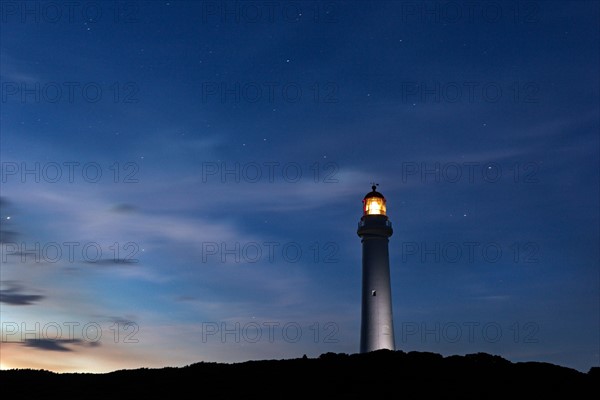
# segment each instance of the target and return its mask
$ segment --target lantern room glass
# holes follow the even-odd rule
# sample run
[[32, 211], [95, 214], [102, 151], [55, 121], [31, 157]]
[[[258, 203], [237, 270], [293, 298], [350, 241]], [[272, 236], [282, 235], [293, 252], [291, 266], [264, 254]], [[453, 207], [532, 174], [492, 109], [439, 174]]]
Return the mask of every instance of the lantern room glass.
[[386, 203], [384, 198], [380, 197], [367, 197], [364, 201], [364, 215], [386, 215]]

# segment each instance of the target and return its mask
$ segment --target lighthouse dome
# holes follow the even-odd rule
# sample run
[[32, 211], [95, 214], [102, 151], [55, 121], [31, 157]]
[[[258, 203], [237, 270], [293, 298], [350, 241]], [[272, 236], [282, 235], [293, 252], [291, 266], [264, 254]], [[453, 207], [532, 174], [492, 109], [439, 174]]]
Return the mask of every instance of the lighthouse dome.
[[384, 196], [376, 190], [376, 186], [374, 184], [372, 187], [372, 191], [367, 193], [364, 197], [364, 199], [366, 199], [370, 197], [377, 197], [384, 198]]

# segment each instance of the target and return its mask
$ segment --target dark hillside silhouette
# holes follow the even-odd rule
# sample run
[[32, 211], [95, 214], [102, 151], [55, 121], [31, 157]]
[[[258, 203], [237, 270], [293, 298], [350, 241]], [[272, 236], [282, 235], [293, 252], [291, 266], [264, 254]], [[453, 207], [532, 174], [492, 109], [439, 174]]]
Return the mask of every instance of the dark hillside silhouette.
[[193, 394], [193, 398], [229, 399], [236, 398], [341, 398], [370, 398], [390, 392], [399, 398], [488, 399], [533, 398], [557, 398], [572, 399], [595, 398], [600, 382], [598, 368], [593, 368], [587, 373], [549, 363], [533, 362], [513, 363], [501, 357], [484, 353], [444, 357], [436, 353], [381, 350], [364, 354], [346, 354], [326, 353], [317, 358], [251, 361], [231, 364], [202, 362], [176, 368], [121, 370], [103, 374], [55, 373], [37, 370], [14, 370], [0, 371], [0, 380], [3, 398], [18, 398], [10, 396], [24, 396], [28, 398], [134, 399], [147, 398], [171, 399]]

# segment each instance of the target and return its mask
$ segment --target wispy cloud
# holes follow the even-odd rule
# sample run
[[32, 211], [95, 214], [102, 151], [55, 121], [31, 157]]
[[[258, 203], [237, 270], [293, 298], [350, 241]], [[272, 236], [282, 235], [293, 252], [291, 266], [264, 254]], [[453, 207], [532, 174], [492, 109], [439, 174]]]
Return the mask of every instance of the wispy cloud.
[[502, 302], [506, 301], [511, 300], [512, 296], [506, 295], [488, 295], [486, 296], [476, 296], [472, 298], [475, 300], [479, 300], [495, 302]]
[[0, 290], [0, 303], [3, 303], [11, 305], [22, 306], [32, 305], [42, 300], [46, 297], [42, 295], [33, 294], [29, 294], [25, 293], [26, 289], [20, 285], [12, 281], [3, 283], [9, 286], [9, 288]]
[[90, 347], [95, 347], [100, 346], [100, 342], [85, 342], [80, 339], [26, 339], [23, 343], [24, 346], [46, 351], [70, 352], [75, 351], [72, 349], [66, 346], [70, 344], [80, 345], [84, 344]]
[[5, 82], [10, 82], [18, 84], [22, 83], [31, 84], [39, 83], [40, 79], [39, 75], [33, 72], [27, 71], [31, 64], [23, 60], [19, 60], [12, 56], [6, 53], [5, 48], [2, 51], [2, 56], [0, 60], [0, 75], [4, 83]]

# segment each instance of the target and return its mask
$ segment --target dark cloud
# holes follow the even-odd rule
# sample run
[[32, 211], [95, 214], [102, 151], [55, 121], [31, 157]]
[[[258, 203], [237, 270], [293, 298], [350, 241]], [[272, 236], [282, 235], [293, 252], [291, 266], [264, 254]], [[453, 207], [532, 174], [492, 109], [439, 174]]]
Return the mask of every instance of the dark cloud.
[[35, 302], [39, 302], [46, 297], [42, 295], [28, 294], [23, 293], [24, 289], [20, 286], [16, 284], [12, 283], [7, 283], [9, 286], [9, 288], [0, 290], [0, 303], [3, 303], [13, 305], [33, 305]]
[[6, 230], [0, 227], [0, 243], [9, 243], [13, 242], [14, 243], [17, 239], [18, 232]]
[[192, 301], [197, 299], [197, 297], [193, 296], [186, 295], [183, 295], [176, 297], [175, 301], [181, 302]]
[[127, 325], [137, 325], [137, 323], [132, 319], [134, 319], [133, 315], [132, 317], [125, 316], [123, 317], [115, 316], [97, 316], [99, 317], [108, 320], [106, 321], [112, 324]]
[[110, 323], [115, 324], [115, 323], [121, 325], [136, 325], [138, 324], [134, 321], [135, 317], [134, 315], [121, 317], [119, 316], [101, 315], [97, 315], [92, 316], [95, 318], [105, 320]]
[[42, 350], [51, 351], [69, 352], [74, 351], [64, 345], [68, 344], [77, 344], [82, 341], [79, 339], [27, 339], [22, 343], [27, 347], [31, 347]]
[[114, 206], [111, 210], [115, 212], [122, 213], [130, 213], [135, 212], [139, 209], [137, 207], [130, 204], [119, 204]]
[[70, 352], [74, 351], [73, 349], [65, 346], [72, 344], [76, 345], [88, 347], [98, 347], [102, 344], [98, 341], [85, 341], [81, 339], [26, 339], [22, 344], [27, 347], [35, 348], [41, 350], [49, 351]]
[[128, 318], [115, 318], [113, 317], [112, 321], [113, 323], [124, 324], [136, 324], [134, 321]]
[[135, 265], [139, 263], [138, 260], [134, 259], [122, 259], [108, 258], [106, 259], [102, 259], [95, 261], [86, 261], [86, 264], [98, 265], [99, 266], [122, 265]]

